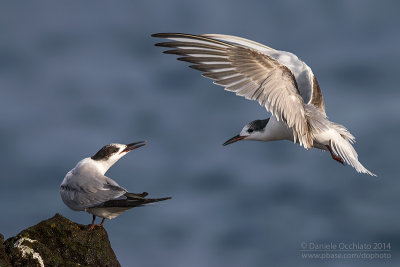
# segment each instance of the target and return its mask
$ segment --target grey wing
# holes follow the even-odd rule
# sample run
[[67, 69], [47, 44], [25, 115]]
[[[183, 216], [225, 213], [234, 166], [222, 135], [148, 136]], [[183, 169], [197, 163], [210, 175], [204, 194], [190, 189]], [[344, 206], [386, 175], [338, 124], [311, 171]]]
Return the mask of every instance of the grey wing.
[[301, 60], [294, 54], [289, 52], [277, 50], [262, 44], [243, 38], [231, 35], [217, 34], [203, 34], [203, 36], [227, 42], [236, 44], [259, 51], [271, 57], [291, 70], [295, 77], [297, 82], [297, 86], [301, 96], [302, 96], [304, 103], [313, 105], [325, 114], [325, 108], [321, 90], [317, 80], [310, 67], [306, 63]]
[[170, 54], [175, 54], [183, 56], [177, 60], [193, 63], [190, 67], [201, 71], [205, 77], [213, 79], [215, 84], [221, 85], [228, 91], [234, 92], [238, 95], [253, 100], [257, 101], [269, 111], [279, 120], [283, 119], [293, 131], [294, 141], [298, 140], [300, 144], [307, 148], [311, 147], [312, 143], [311, 135], [308, 130], [308, 125], [304, 108], [304, 102], [298, 89], [296, 80], [291, 70], [277, 60], [270, 56], [253, 48], [217, 40], [203, 35], [194, 35], [174, 33], [153, 34], [154, 37], [166, 38], [172, 40], [172, 42], [160, 43], [155, 45], [173, 49], [164, 52]]
[[127, 193], [127, 190], [121, 187], [114, 181], [106, 176], [100, 175], [93, 177], [94, 176], [89, 177], [77, 174], [68, 173], [60, 188], [60, 192], [62, 199], [67, 206], [74, 210], [81, 211], [94, 206], [97, 206], [105, 202], [119, 197]]
[[312, 76], [311, 97], [308, 103], [313, 105], [319, 109], [324, 113], [325, 113], [325, 107], [323, 99], [322, 93], [315, 75], [312, 75]]

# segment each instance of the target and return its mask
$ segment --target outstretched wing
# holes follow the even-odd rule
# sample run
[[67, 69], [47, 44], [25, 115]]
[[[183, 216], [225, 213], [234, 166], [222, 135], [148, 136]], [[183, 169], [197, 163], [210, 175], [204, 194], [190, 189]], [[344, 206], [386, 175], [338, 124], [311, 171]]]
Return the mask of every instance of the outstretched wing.
[[304, 62], [298, 58], [295, 54], [285, 51], [280, 51], [254, 41], [235, 36], [222, 34], [205, 34], [200, 36], [202, 36], [226, 42], [235, 44], [253, 49], [265, 54], [271, 57], [287, 67], [294, 75], [297, 82], [297, 86], [301, 96], [302, 96], [304, 103], [313, 105], [325, 114], [325, 108], [323, 100], [322, 93], [317, 80], [310, 67]]
[[256, 100], [277, 118], [277, 120], [284, 120], [293, 131], [294, 141], [298, 140], [300, 144], [307, 148], [312, 147], [312, 140], [307, 120], [304, 109], [304, 103], [299, 91], [296, 80], [290, 69], [272, 57], [253, 48], [218, 40], [204, 36], [175, 33], [160, 33], [151, 35], [154, 37], [166, 38], [172, 40], [171, 42], [159, 43], [155, 45], [170, 48], [172, 49], [163, 53], [182, 55], [178, 60], [194, 63], [189, 67], [202, 71], [205, 77], [213, 79], [215, 84], [225, 87], [225, 90], [234, 92], [238, 95], [251, 100]]

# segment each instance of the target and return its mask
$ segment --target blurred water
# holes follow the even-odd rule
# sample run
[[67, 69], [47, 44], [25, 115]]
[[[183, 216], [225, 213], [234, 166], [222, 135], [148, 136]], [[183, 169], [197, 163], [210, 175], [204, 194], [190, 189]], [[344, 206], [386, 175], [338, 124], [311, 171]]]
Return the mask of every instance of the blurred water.
[[[399, 265], [400, 232], [398, 207], [400, 183], [396, 171], [400, 109], [398, 83], [400, 52], [399, 17], [400, 3], [393, 1], [323, 1], [219, 1], [120, 1], [106, 2], [82, 1], [54, 2], [4, 1], [0, 2], [0, 140], [2, 169], [0, 195], [1, 210], [0, 231], [7, 237], [58, 212], [77, 222], [90, 223], [89, 214], [73, 212], [63, 205], [57, 190], [64, 176], [81, 158], [93, 155], [102, 145], [113, 142], [128, 142], [146, 139], [149, 145], [128, 155], [109, 171], [108, 175], [132, 191], [147, 191], [157, 197], [172, 195], [173, 199], [160, 205], [132, 210], [105, 225], [122, 266], [352, 266]], [[262, 108], [223, 90], [169, 55], [163, 55], [150, 34], [157, 32], [220, 33], [237, 35], [295, 53], [312, 67], [319, 80], [330, 119], [346, 126], [357, 138], [356, 148], [364, 165], [379, 175], [378, 179], [358, 174], [350, 167], [344, 167], [331, 160], [327, 153], [305, 150], [288, 142], [265, 143], [245, 142], [222, 148], [220, 144], [234, 135], [250, 120], [268, 117]], [[315, 261], [301, 259], [299, 250], [302, 241], [331, 242], [392, 242], [392, 260], [335, 260]]]

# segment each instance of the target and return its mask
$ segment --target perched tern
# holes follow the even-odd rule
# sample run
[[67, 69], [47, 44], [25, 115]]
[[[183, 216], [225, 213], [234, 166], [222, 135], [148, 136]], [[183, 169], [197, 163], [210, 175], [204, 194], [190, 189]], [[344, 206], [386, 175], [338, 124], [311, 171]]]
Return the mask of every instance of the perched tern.
[[279, 140], [293, 140], [308, 150], [312, 147], [329, 151], [333, 159], [343, 164], [345, 162], [355, 168], [357, 172], [376, 176], [362, 165], [358, 160], [358, 156], [352, 145], [355, 140], [354, 136], [342, 125], [329, 121], [326, 115], [324, 102], [318, 82], [311, 69], [295, 55], [289, 52], [277, 50], [256, 42], [239, 37], [220, 34], [210, 34], [196, 35], [177, 33], [158, 33], [151, 36], [172, 40], [168, 42], [159, 43], [155, 45], [171, 49], [163, 52], [182, 56], [177, 59], [195, 64], [188, 66], [202, 72], [203, 76], [214, 80], [215, 84], [223, 86], [225, 90], [233, 92], [248, 99], [257, 101], [273, 115], [265, 120], [255, 120], [245, 125], [239, 134], [225, 142], [223, 146], [242, 140], [272, 141]]
[[85, 211], [93, 215], [93, 220], [90, 229], [94, 229], [96, 216], [103, 218], [99, 226], [103, 226], [104, 220], [114, 218], [131, 208], [137, 207], [156, 202], [170, 199], [170, 197], [160, 198], [144, 198], [149, 194], [145, 192], [138, 194], [134, 193], [130, 193], [124, 188], [120, 186], [112, 179], [104, 175], [110, 167], [129, 152], [145, 145], [145, 141], [141, 141], [125, 145], [113, 143], [105, 146], [98, 151], [94, 156], [83, 159], [70, 171], [66, 175], [60, 187], [61, 198], [66, 205], [73, 210], [78, 211]]

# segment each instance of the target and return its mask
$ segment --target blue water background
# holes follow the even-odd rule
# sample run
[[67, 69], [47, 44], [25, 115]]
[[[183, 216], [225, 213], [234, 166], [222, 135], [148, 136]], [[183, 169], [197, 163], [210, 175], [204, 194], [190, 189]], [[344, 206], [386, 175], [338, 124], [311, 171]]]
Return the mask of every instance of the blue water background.
[[[400, 51], [400, 3], [396, 1], [214, 1], [183, 1], [1, 1], [0, 6], [0, 182], [0, 232], [9, 237], [57, 212], [79, 223], [89, 224], [91, 215], [70, 211], [61, 201], [58, 190], [63, 177], [81, 158], [93, 155], [101, 146], [114, 142], [124, 143], [146, 139], [150, 144], [123, 157], [107, 174], [132, 192], [148, 191], [154, 197], [173, 196], [173, 200], [149, 207], [134, 209], [104, 224], [122, 266], [399, 266], [400, 238], [400, 180], [398, 176], [400, 115], [399, 69]], [[319, 79], [329, 118], [346, 126], [357, 138], [356, 149], [363, 164], [377, 174], [378, 178], [358, 174], [349, 166], [344, 167], [331, 159], [328, 153], [315, 150], [308, 151], [290, 142], [244, 142], [222, 147], [222, 143], [239, 132], [248, 121], [269, 117], [261, 106], [223, 90], [171, 55], [164, 55], [161, 48], [153, 46], [158, 40], [149, 36], [157, 32], [220, 33], [242, 36], [281, 50], [293, 51], [310, 66]], [[305, 260], [300, 257], [301, 242], [392, 242], [392, 260]]]

